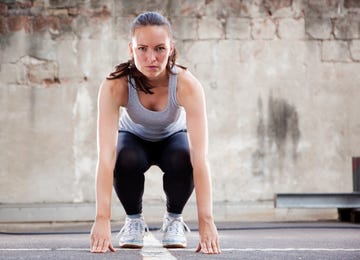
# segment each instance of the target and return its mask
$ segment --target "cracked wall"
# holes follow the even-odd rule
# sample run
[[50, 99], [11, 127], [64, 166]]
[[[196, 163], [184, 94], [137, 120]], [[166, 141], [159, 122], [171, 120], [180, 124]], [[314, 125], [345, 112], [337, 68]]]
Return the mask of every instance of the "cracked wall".
[[[272, 200], [274, 192], [349, 192], [352, 188], [351, 157], [360, 155], [360, 119], [358, 115], [360, 70], [360, 2], [353, 0], [259, 0], [251, 1], [239, 0], [121, 1], [107, 0], [103, 1], [8, 0], [0, 2], [0, 147], [0, 203], [80, 202], [93, 202], [96, 159], [96, 103], [98, 87], [104, 78], [118, 62], [128, 59], [127, 49], [129, 24], [136, 15], [144, 10], [159, 10], [169, 17], [173, 25], [180, 63], [188, 67], [200, 79], [206, 92], [209, 123], [209, 159], [212, 171], [215, 201], [253, 201]], [[160, 170], [153, 166], [148, 174], [144, 201], [164, 201]]]

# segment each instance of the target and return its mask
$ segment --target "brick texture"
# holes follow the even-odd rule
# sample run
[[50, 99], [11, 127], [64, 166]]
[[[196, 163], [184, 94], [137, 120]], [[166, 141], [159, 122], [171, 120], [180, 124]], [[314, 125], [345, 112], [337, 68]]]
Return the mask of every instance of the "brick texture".
[[0, 15], [6, 15], [8, 10], [8, 8], [6, 4], [0, 3]]
[[310, 17], [305, 20], [305, 30], [308, 36], [312, 39], [329, 39], [331, 38], [332, 30], [332, 23], [330, 18], [314, 18]]
[[226, 28], [226, 38], [231, 39], [250, 39], [251, 35], [251, 32], [250, 19], [244, 18], [239, 18], [231, 17], [227, 19]]
[[0, 34], [5, 34], [7, 30], [6, 31], [5, 23], [5, 19], [2, 17], [0, 17]]
[[360, 61], [360, 40], [353, 40], [350, 44], [350, 50], [351, 56], [354, 61]]
[[[359, 116], [360, 48], [359, 27], [360, 1], [354, 0], [130, 0], [2, 0], [0, 6], [0, 128], [5, 138], [0, 138], [0, 146], [6, 152], [0, 155], [1, 177], [0, 199], [2, 203], [94, 202], [94, 191], [90, 187], [95, 182], [93, 172], [96, 167], [96, 126], [97, 96], [100, 84], [116, 64], [131, 57], [128, 50], [130, 22], [141, 12], [154, 9], [165, 14], [173, 24], [175, 45], [179, 53], [178, 63], [186, 66], [200, 81], [206, 94], [210, 137], [209, 152], [216, 198], [220, 203], [226, 201], [270, 201], [276, 191], [340, 192], [351, 188], [351, 178], [346, 177], [348, 166], [347, 157], [360, 153]], [[160, 200], [162, 194], [160, 169], [154, 167], [155, 174], [149, 174], [151, 189], [147, 189], [144, 199], [145, 204], [150, 199]], [[55, 184], [57, 192], [47, 189]]]
[[360, 10], [360, 1], [358, 0], [344, 0], [344, 7], [347, 8], [359, 8]]
[[24, 32], [30, 32], [31, 28], [31, 18], [26, 16], [13, 16], [7, 18], [7, 22], [8, 28], [10, 32], [22, 30], [22, 29], [26, 31]]
[[59, 19], [58, 17], [50, 16], [35, 16], [33, 20], [33, 30], [34, 32], [43, 31], [50, 28], [53, 30], [59, 30]]
[[270, 40], [276, 38], [276, 22], [271, 19], [267, 18], [265, 19], [253, 19], [251, 25], [252, 23], [252, 35], [253, 39], [259, 39]]
[[355, 39], [359, 39], [360, 37], [360, 17], [351, 15], [351, 16], [344, 17], [342, 18], [336, 19], [334, 29], [335, 38], [344, 40]]
[[305, 30], [304, 19], [291, 19], [285, 18], [287, 19], [279, 19], [279, 23], [278, 32], [279, 37], [285, 39], [304, 39], [305, 37]]

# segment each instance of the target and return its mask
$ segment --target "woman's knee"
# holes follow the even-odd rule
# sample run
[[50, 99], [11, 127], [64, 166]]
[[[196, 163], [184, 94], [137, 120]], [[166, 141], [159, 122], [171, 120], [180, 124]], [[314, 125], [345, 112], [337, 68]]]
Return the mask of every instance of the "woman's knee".
[[165, 152], [163, 158], [162, 158], [160, 167], [165, 173], [170, 172], [174, 174], [175, 174], [179, 173], [184, 174], [184, 172], [192, 173], [192, 168], [189, 149], [186, 147], [178, 147], [176, 148], [170, 149]]
[[135, 147], [122, 147], [118, 152], [115, 167], [115, 172], [122, 172], [122, 174], [131, 174], [139, 172], [146, 171], [147, 165], [147, 159], [145, 153], [141, 150]]

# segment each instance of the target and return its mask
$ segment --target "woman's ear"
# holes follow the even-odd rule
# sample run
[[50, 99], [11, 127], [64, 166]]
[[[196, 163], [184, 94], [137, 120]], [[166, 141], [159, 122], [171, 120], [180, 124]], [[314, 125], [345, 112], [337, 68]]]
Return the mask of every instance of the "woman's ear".
[[175, 45], [173, 41], [171, 41], [170, 46], [170, 51], [169, 56], [172, 56], [174, 52], [174, 47]]
[[131, 56], [132, 59], [133, 57], [133, 51], [132, 44], [131, 40], [128, 44], [129, 51]]

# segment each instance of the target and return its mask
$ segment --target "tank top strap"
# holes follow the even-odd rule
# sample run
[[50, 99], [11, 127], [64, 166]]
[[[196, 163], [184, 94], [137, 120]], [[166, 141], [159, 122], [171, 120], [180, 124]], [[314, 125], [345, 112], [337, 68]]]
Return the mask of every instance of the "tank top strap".
[[131, 102], [134, 98], [134, 96], [136, 93], [137, 95], [136, 90], [133, 86], [135, 86], [135, 82], [134, 79], [129, 76], [128, 77], [128, 103], [131, 99]]
[[173, 73], [170, 73], [169, 86], [169, 94], [170, 98], [169, 100], [171, 101], [172, 105], [178, 106], [177, 98], [176, 93], [177, 95], [177, 85], [178, 73], [176, 67], [177, 66], [174, 66], [171, 71]]

